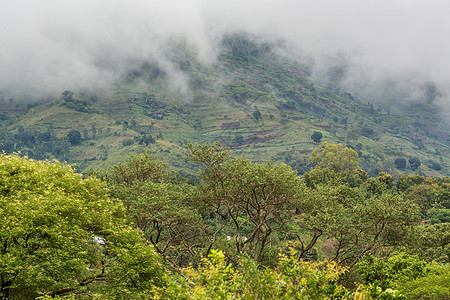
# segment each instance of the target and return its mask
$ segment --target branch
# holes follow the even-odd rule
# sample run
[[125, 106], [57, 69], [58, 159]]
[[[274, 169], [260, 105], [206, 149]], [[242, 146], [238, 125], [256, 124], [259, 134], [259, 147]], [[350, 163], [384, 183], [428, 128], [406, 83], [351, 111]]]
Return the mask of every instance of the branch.
[[95, 281], [102, 281], [106, 280], [104, 272], [96, 275], [85, 279], [80, 282], [77, 287], [70, 287], [58, 290], [51, 293], [50, 292], [50, 296], [54, 296], [59, 295], [66, 293], [72, 292], [73, 291], [78, 287], [86, 286], [87, 285]]

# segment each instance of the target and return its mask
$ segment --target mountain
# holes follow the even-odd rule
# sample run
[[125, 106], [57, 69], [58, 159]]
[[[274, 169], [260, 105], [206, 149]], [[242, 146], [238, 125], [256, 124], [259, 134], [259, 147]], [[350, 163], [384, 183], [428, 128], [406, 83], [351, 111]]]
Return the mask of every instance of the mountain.
[[183, 158], [184, 146], [188, 141], [196, 143], [218, 142], [231, 148], [235, 154], [245, 156], [257, 161], [272, 160], [286, 162], [301, 173], [309, 169], [309, 154], [320, 142], [341, 143], [356, 150], [360, 157], [360, 166], [375, 177], [380, 171], [395, 173], [417, 173], [429, 176], [450, 176], [450, 125], [444, 120], [440, 121], [439, 108], [433, 104], [433, 95], [424, 93], [423, 99], [405, 104], [388, 103], [379, 99], [369, 100], [356, 97], [339, 87], [342, 70], [331, 69], [325, 80], [311, 76], [309, 68], [280, 54], [279, 45], [258, 40], [243, 34], [224, 36], [216, 61], [212, 63], [201, 63], [186, 45], [177, 42], [169, 54], [172, 64], [170, 68], [157, 61], [142, 61], [106, 92], [63, 91], [57, 98], [37, 103], [18, 102], [17, 100], [0, 98], [0, 148], [6, 152], [18, 151], [37, 159], [54, 158], [76, 164], [81, 171], [109, 166], [130, 154], [150, 150], [177, 169], [189, 173], [192, 166]]

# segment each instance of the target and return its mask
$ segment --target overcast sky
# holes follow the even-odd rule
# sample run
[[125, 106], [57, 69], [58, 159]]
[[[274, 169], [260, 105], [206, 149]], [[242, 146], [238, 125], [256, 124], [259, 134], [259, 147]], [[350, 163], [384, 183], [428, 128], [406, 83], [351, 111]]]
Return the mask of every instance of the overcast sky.
[[398, 102], [420, 98], [420, 86], [429, 81], [434, 81], [443, 96], [436, 100], [447, 110], [450, 106], [449, 98], [450, 66], [450, 1], [445, 0], [222, 0], [41, 0], [0, 0], [0, 91], [5, 95], [14, 95], [14, 91], [20, 90], [29, 95], [57, 94], [66, 89], [105, 87], [135, 61], [152, 58], [161, 61], [168, 69], [173, 68], [164, 56], [168, 40], [182, 38], [195, 49], [200, 59], [206, 63], [214, 62], [217, 42], [224, 32], [245, 31], [272, 39], [283, 39], [292, 46], [290, 54], [300, 59], [308, 57], [314, 61], [314, 73], [320, 75], [330, 64], [345, 65], [347, 74], [342, 83], [344, 87], [370, 93], [378, 97], [386, 97], [383, 91], [387, 86], [398, 91]]

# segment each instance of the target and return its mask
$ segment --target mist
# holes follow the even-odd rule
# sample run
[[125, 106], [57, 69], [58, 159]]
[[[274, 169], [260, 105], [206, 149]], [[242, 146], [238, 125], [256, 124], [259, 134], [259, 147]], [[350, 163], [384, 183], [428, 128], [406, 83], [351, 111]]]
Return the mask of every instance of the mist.
[[186, 91], [188, 87], [183, 74], [172, 62], [167, 53], [170, 46], [174, 41], [187, 45], [202, 63], [213, 64], [218, 53], [217, 45], [224, 34], [232, 32], [245, 32], [272, 41], [284, 41], [282, 52], [301, 63], [308, 62], [314, 76], [326, 80], [331, 70], [338, 68], [343, 75], [338, 79], [340, 87], [360, 96], [380, 101], [393, 102], [426, 101], [426, 87], [432, 84], [437, 91], [432, 100], [445, 112], [450, 113], [450, 41], [448, 37], [450, 2], [445, 0], [423, 1], [416, 0], [378, 1], [338, 0], [258, 0], [237, 1], [201, 0], [130, 1], [120, 0], [65, 0], [61, 1], [3, 0], [0, 6], [0, 96], [35, 99], [57, 95], [66, 89], [107, 90], [111, 84], [143, 61], [157, 62], [165, 71], [177, 90]]

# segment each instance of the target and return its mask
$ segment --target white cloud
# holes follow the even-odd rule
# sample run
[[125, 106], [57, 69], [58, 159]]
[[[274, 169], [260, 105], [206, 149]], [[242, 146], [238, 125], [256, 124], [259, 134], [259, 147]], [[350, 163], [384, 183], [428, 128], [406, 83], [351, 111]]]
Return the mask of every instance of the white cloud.
[[341, 84], [349, 88], [357, 88], [372, 94], [383, 89], [385, 82], [396, 82], [392, 87], [403, 91], [402, 96], [405, 100], [416, 97], [418, 88], [424, 81], [434, 81], [444, 96], [440, 101], [442, 107], [450, 107], [447, 97], [450, 74], [450, 40], [448, 36], [450, 20], [447, 15], [450, 10], [450, 2], [445, 0], [426, 1], [422, 0], [366, 0], [248, 0], [244, 1], [232, 0], [131, 0], [65, 0], [59, 1], [3, 0], [0, 6], [0, 88], [4, 93], [19, 90], [26, 94], [58, 93], [66, 88], [97, 87], [104, 86], [119, 76], [133, 61], [153, 58], [170, 67], [170, 62], [166, 58], [167, 42], [175, 38], [182, 38], [198, 52], [200, 58], [207, 62], [214, 61], [216, 42], [224, 32], [239, 30], [271, 38], [282, 38], [292, 45], [301, 58], [307, 56], [313, 59], [316, 73], [321, 74], [339, 57], [339, 64], [346, 65], [346, 76]]

